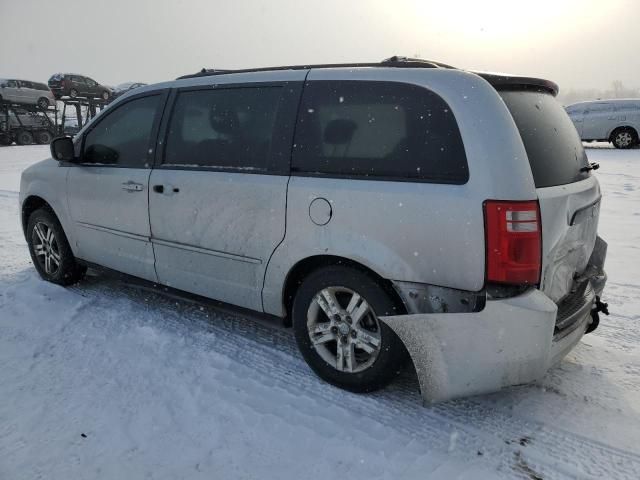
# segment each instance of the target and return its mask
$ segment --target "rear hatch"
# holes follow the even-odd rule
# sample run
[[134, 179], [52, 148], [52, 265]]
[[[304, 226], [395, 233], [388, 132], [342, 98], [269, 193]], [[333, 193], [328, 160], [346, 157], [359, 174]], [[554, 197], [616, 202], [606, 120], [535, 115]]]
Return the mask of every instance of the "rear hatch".
[[542, 230], [542, 253], [541, 290], [557, 304], [571, 292], [575, 278], [586, 269], [596, 242], [601, 192], [596, 178], [589, 174], [587, 158], [580, 139], [573, 124], [563, 108], [554, 97], [555, 91], [542, 88], [514, 88], [500, 89], [499, 93], [510, 111], [520, 132], [530, 163], [540, 206]]

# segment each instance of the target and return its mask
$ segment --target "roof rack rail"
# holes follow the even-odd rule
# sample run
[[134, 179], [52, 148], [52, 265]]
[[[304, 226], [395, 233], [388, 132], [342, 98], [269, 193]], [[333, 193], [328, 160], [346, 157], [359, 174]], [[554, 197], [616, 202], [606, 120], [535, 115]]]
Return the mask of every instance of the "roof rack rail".
[[303, 70], [315, 68], [340, 68], [377, 67], [417, 68], [442, 68], [453, 69], [454, 67], [438, 62], [428, 60], [399, 56], [393, 56], [380, 62], [358, 63], [313, 64], [269, 67], [262, 67], [236, 70], [210, 69], [202, 68], [198, 73], [183, 75], [176, 79], [184, 79], [218, 75], [232, 73], [242, 73], [268, 71], [293, 70]]
[[392, 56], [382, 61], [381, 64], [390, 64], [394, 66], [419, 67], [424, 67], [431, 68], [434, 66], [440, 68], [453, 69], [457, 68], [450, 65], [435, 61], [417, 58], [408, 57], [404, 56]]

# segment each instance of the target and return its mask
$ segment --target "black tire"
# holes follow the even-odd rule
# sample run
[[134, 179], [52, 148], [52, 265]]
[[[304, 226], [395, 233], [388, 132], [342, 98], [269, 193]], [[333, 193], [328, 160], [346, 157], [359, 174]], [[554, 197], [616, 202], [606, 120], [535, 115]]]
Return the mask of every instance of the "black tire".
[[616, 129], [611, 135], [611, 141], [615, 148], [622, 149], [629, 149], [633, 147], [638, 144], [638, 134], [633, 128], [629, 128], [628, 127]]
[[37, 104], [38, 108], [45, 110], [50, 106], [49, 100], [45, 97], [42, 97], [38, 99]]
[[[376, 316], [391, 315], [399, 313], [391, 296], [377, 282], [372, 276], [358, 269], [340, 265], [333, 265], [318, 269], [303, 280], [295, 295], [292, 311], [292, 321], [296, 340], [303, 357], [311, 368], [319, 377], [336, 386], [354, 392], [370, 392], [383, 388], [395, 378], [400, 371], [407, 357], [405, 348], [401, 341], [387, 325], [377, 319], [376, 332], [379, 327], [380, 346], [377, 355], [371, 364], [363, 370], [355, 372], [339, 371], [336, 366], [329, 363], [316, 348], [311, 341], [308, 324], [308, 313], [317, 294], [327, 287], [345, 288], [358, 294], [368, 303]], [[336, 341], [334, 350], [338, 348], [338, 341]], [[326, 348], [333, 348], [329, 343]]]
[[[65, 234], [56, 216], [48, 208], [41, 208], [36, 210], [30, 215], [27, 227], [27, 241], [32, 261], [37, 271], [43, 279], [56, 284], [63, 285], [68, 285], [76, 283], [84, 276], [87, 268], [78, 264], [72, 252]], [[50, 229], [55, 240], [55, 246], [52, 241], [49, 251], [57, 253], [59, 260], [57, 268], [48, 271], [43, 256], [36, 253], [36, 249], [40, 236], [36, 231], [36, 226], [40, 227], [40, 233], [45, 232], [42, 228], [43, 225]]]
[[19, 145], [30, 145], [34, 143], [34, 137], [32, 133], [30, 131], [26, 130], [20, 130], [16, 135], [16, 143]]
[[2, 133], [0, 133], [0, 146], [10, 146], [12, 143], [11, 137], [9, 135]]
[[72, 98], [77, 98], [78, 96], [78, 91], [75, 89], [71, 89], [69, 92], [69, 96]]
[[105, 91], [102, 92], [101, 97], [104, 101], [108, 100], [110, 96], [109, 92], [105, 90]]
[[40, 130], [35, 133], [35, 139], [36, 143], [41, 144], [50, 144], [53, 138], [53, 136], [49, 131], [45, 130]]

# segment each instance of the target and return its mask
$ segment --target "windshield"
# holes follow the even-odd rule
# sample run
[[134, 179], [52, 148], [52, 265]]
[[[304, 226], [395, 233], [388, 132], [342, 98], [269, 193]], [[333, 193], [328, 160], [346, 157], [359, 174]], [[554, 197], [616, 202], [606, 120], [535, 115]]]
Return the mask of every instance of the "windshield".
[[511, 113], [520, 132], [528, 157], [536, 187], [540, 188], [567, 184], [586, 179], [589, 173], [580, 170], [588, 165], [587, 158], [580, 139], [574, 126], [561, 104], [551, 94], [534, 91], [520, 91], [512, 90], [499, 92]]

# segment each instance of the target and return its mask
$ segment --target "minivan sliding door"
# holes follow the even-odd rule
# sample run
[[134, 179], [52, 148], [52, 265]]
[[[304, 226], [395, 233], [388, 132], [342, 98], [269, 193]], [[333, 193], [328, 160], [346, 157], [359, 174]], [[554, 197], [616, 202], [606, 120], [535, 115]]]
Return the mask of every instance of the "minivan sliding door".
[[[286, 200], [290, 153], [297, 106], [302, 82], [268, 82], [210, 86], [178, 90], [164, 135], [165, 142], [162, 162], [152, 172], [150, 182], [150, 222], [159, 283], [255, 310], [262, 310], [261, 292], [266, 265], [272, 253], [285, 235]], [[304, 72], [287, 72], [283, 75], [304, 78]]]

